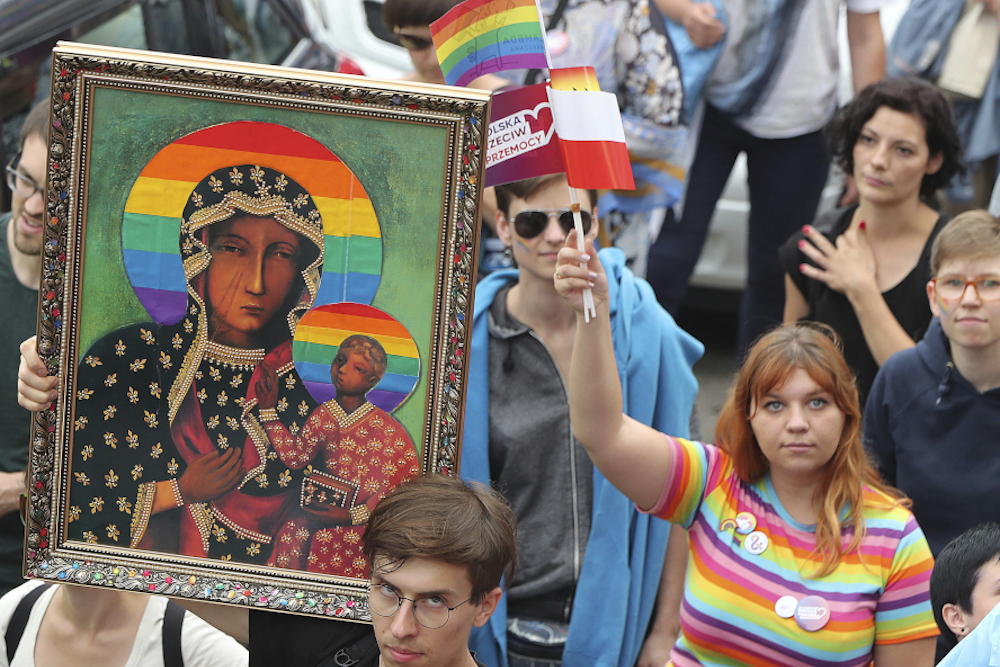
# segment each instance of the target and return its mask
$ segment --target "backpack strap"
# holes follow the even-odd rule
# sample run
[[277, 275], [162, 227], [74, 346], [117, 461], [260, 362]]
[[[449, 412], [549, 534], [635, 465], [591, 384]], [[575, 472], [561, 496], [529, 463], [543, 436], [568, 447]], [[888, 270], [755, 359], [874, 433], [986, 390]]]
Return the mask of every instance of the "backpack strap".
[[50, 585], [46, 584], [37, 587], [32, 590], [19, 601], [10, 619], [5, 635], [6, 651], [8, 665], [12, 661], [29, 619], [31, 610], [41, 595], [48, 590]]
[[324, 667], [349, 667], [361, 663], [374, 654], [377, 656], [378, 648], [374, 633], [372, 632], [367, 634], [353, 645], [339, 650], [333, 657], [332, 663], [324, 663]]
[[162, 630], [163, 657], [164, 667], [183, 667], [184, 663], [181, 648], [181, 635], [185, 613], [184, 608], [172, 601], [168, 601], [165, 609]]

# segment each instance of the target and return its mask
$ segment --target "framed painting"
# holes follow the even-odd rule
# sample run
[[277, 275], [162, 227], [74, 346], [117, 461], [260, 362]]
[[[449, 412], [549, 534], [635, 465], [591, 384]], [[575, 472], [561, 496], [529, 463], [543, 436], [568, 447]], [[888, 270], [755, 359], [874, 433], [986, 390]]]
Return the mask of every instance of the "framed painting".
[[367, 569], [360, 546], [369, 511], [388, 490], [417, 473], [455, 473], [458, 457], [483, 166], [481, 148], [490, 97], [482, 92], [63, 43], [54, 51], [46, 223], [38, 345], [50, 371], [60, 376], [60, 395], [49, 410], [36, 416], [32, 444], [25, 572], [31, 577], [366, 621]]

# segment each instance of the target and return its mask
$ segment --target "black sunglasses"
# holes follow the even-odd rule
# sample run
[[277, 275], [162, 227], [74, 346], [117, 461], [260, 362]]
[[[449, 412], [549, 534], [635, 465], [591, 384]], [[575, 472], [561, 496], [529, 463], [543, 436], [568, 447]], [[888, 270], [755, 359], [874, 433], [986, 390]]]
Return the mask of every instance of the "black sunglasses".
[[[572, 211], [564, 209], [547, 211], [539, 210], [528, 210], [519, 212], [514, 219], [514, 228], [519, 237], [526, 239], [531, 239], [536, 237], [544, 231], [551, 216], [558, 215], [558, 222], [567, 235], [574, 227], [574, 220]], [[589, 233], [592, 222], [591, 214], [586, 211], [580, 211], [581, 218], [584, 234]]]
[[421, 51], [434, 45], [432, 40], [403, 33], [397, 32], [396, 36], [401, 46], [408, 50]]

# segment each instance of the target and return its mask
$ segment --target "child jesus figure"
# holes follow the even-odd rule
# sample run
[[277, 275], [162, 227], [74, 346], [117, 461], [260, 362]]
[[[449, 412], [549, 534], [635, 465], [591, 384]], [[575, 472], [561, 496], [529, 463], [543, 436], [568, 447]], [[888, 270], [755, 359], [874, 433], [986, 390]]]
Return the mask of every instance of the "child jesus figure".
[[368, 577], [366, 561], [361, 550], [361, 537], [370, 512], [389, 490], [419, 473], [419, 463], [415, 446], [403, 426], [390, 414], [369, 402], [365, 396], [383, 379], [387, 366], [387, 355], [381, 343], [366, 335], [351, 335], [342, 341], [331, 367], [331, 379], [337, 395], [319, 406], [311, 413], [299, 433], [293, 433], [278, 420], [275, 411], [275, 379], [267, 375], [258, 382], [257, 395], [261, 408], [262, 426], [281, 461], [292, 470], [305, 470], [299, 505], [291, 510], [276, 535], [269, 565], [360, 578]]

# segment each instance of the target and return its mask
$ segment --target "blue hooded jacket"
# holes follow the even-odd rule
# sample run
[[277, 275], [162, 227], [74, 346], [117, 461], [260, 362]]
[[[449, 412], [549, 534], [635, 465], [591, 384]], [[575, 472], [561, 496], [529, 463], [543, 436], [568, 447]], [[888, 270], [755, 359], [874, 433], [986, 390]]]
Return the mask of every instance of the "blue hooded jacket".
[[897, 487], [913, 500], [913, 513], [925, 535], [934, 557], [949, 542], [970, 527], [1000, 518], [1000, 493], [996, 492], [1000, 473], [1000, 453], [996, 442], [1000, 427], [1000, 387], [981, 393], [960, 373], [951, 360], [948, 341], [939, 320], [935, 317], [918, 345], [893, 355], [880, 369], [867, 400], [864, 419], [866, 447], [873, 453], [880, 472], [887, 483]]
[[[632, 667], [638, 657], [657, 595], [670, 524], [638, 512], [630, 501], [594, 469], [591, 530], [574, 601], [568, 638], [562, 661], [565, 666]], [[598, 253], [609, 279], [609, 297], [614, 350], [622, 384], [624, 413], [665, 433], [686, 437], [698, 384], [691, 369], [704, 351], [703, 345], [681, 329], [659, 305], [650, 286], [624, 267], [624, 255], [615, 248]], [[518, 280], [516, 269], [492, 273], [477, 286], [468, 374], [468, 388], [460, 470], [461, 477], [490, 484], [489, 445], [488, 311], [499, 289]], [[506, 667], [506, 600], [504, 596], [486, 626], [474, 629], [469, 644], [479, 660], [490, 667]]]

